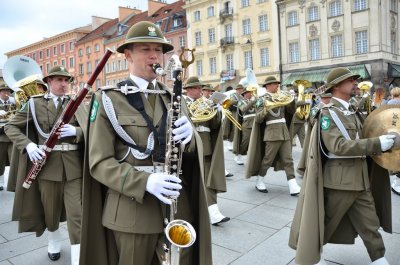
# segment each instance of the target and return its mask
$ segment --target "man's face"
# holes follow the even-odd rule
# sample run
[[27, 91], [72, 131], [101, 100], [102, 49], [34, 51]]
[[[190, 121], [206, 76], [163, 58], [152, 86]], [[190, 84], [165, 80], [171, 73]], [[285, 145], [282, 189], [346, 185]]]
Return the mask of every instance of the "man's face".
[[49, 77], [47, 81], [50, 90], [55, 96], [59, 97], [64, 96], [66, 92], [69, 87], [70, 83], [69, 81], [70, 79], [69, 77], [61, 76], [52, 76], [54, 77]]
[[6, 89], [2, 90], [0, 90], [0, 98], [4, 101], [8, 100], [10, 96], [11, 92], [10, 90]]
[[243, 88], [237, 88], [236, 91], [236, 92], [239, 96], [243, 91]]
[[357, 88], [357, 83], [355, 79], [353, 78], [349, 78], [341, 82], [335, 87], [333, 88], [333, 92], [335, 92], [347, 97], [350, 97], [354, 95]]
[[207, 98], [210, 98], [211, 96], [214, 92], [215, 91], [204, 89], [202, 91], [203, 96]]
[[130, 65], [131, 73], [136, 76], [144, 79], [150, 82], [155, 79], [157, 75], [153, 71], [152, 65], [156, 63], [161, 63], [163, 54], [162, 49], [162, 44], [154, 43], [133, 43], [130, 49], [125, 49], [125, 56]]
[[330, 102], [331, 98], [332, 97], [322, 97], [321, 100], [322, 103], [327, 104]]
[[266, 85], [266, 87], [267, 91], [271, 93], [275, 93], [277, 92], [279, 87], [279, 83], [273, 83]]
[[38, 92], [43, 94], [44, 93], [46, 92], [46, 88], [41, 84], [37, 84], [37, 88]]
[[197, 87], [186, 88], [187, 92], [187, 96], [189, 96], [191, 98], [195, 100], [201, 97], [202, 95], [202, 87], [200, 86], [195, 86]]
[[252, 93], [251, 92], [247, 92], [243, 94], [243, 97], [246, 99], [251, 99], [252, 95]]

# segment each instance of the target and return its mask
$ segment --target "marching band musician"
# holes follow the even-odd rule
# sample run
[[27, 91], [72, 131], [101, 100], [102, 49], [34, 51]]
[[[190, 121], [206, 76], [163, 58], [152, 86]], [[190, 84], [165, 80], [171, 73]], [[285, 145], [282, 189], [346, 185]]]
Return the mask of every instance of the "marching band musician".
[[9, 115], [9, 112], [15, 110], [16, 107], [14, 98], [10, 96], [13, 91], [5, 84], [1, 84], [0, 87], [0, 146], [0, 192], [4, 189], [2, 185], [4, 181], [4, 174], [6, 166], [10, 165], [11, 158], [12, 146], [13, 146], [11, 141], [4, 132], [4, 127], [9, 118], [5, 116]]
[[193, 130], [190, 120], [186, 117], [187, 111], [184, 100], [182, 104], [182, 117], [173, 122], [178, 128], [173, 130], [174, 139], [188, 145], [183, 153], [182, 174], [178, 177], [164, 172], [164, 168], [166, 144], [167, 114], [171, 99], [170, 89], [158, 81], [152, 66], [162, 61], [163, 54], [173, 50], [173, 46], [165, 39], [159, 27], [151, 22], [143, 21], [135, 24], [129, 29], [124, 43], [117, 48], [118, 53], [123, 53], [129, 64], [130, 76], [115, 87], [105, 87], [95, 93], [92, 99], [86, 151], [88, 162], [85, 166], [82, 229], [82, 247], [80, 264], [112, 265], [139, 264], [147, 265], [160, 264], [165, 254], [163, 249], [164, 237], [164, 219], [166, 214], [166, 204], [172, 204], [171, 196], [178, 196], [176, 219], [183, 219], [192, 224], [197, 234], [197, 240], [192, 247], [181, 249], [180, 264], [200, 264], [211, 265], [211, 239], [204, 186], [202, 178], [202, 154], [199, 148], [200, 138]]
[[[199, 134], [202, 140], [204, 160], [204, 172], [207, 195], [208, 209], [210, 217], [210, 221], [212, 225], [217, 225], [229, 221], [230, 217], [225, 217], [219, 210], [217, 202], [217, 193], [226, 192], [225, 166], [224, 160], [223, 143], [222, 137], [223, 127], [224, 127], [221, 122], [222, 118], [222, 113], [219, 109], [217, 113], [211, 120], [200, 122], [195, 122], [195, 129]], [[187, 91], [186, 95], [186, 99], [188, 106], [202, 97], [202, 89], [205, 86], [197, 77], [193, 76], [188, 78], [184, 87]]]
[[[62, 236], [58, 224], [66, 218], [71, 246], [71, 264], [78, 264], [79, 260], [81, 219], [82, 173], [82, 158], [79, 145], [83, 142], [83, 131], [76, 119], [72, 118], [70, 124], [64, 124], [58, 133], [59, 140], [46, 160], [46, 163], [38, 175], [36, 180], [28, 190], [22, 188], [22, 183], [31, 164], [19, 159], [15, 162], [26, 165], [24, 169], [18, 168], [18, 172], [13, 213], [13, 220], [19, 220], [19, 232], [35, 231], [39, 237], [47, 227], [49, 232], [48, 257], [54, 261], [60, 258]], [[21, 153], [26, 152], [31, 162], [33, 163], [44, 158], [43, 144], [49, 136], [51, 130], [69, 100], [65, 94], [73, 78], [64, 67], [56, 66], [51, 69], [43, 79], [49, 86], [49, 93], [45, 95], [31, 96], [30, 100], [18, 111], [14, 117], [5, 127], [5, 132], [14, 143]], [[26, 129], [31, 133], [25, 134]], [[29, 128], [25, 127], [27, 123]]]
[[[232, 103], [229, 109], [230, 109], [233, 118], [241, 124], [242, 122], [242, 113], [241, 115], [240, 109], [238, 109], [239, 102], [243, 100], [242, 92], [243, 92], [245, 88], [240, 82], [236, 87], [236, 93], [234, 93], [230, 94], [229, 98], [232, 102]], [[233, 134], [232, 143], [232, 151], [234, 155], [235, 155], [234, 160], [238, 165], [243, 165], [244, 163], [243, 159], [240, 153], [240, 148], [242, 132], [232, 123], [229, 121], [232, 125], [232, 129], [231, 129]]]
[[[285, 112], [293, 115], [295, 111], [295, 105], [293, 101], [289, 105], [277, 107], [267, 111], [264, 107], [264, 100], [261, 96], [256, 104], [258, 108], [255, 118], [254, 126], [252, 131], [245, 174], [246, 178], [253, 176], [257, 176], [256, 185], [256, 189], [260, 192], [267, 193], [268, 191], [264, 182], [264, 177], [271, 166], [274, 166], [275, 170], [282, 170], [280, 167], [284, 168], [287, 178], [290, 195], [294, 196], [300, 193], [300, 186], [297, 184], [294, 171], [294, 167], [292, 155], [292, 146], [290, 136], [285, 118]], [[264, 86], [267, 92], [272, 94], [277, 93], [280, 82], [273, 76], [268, 76], [265, 81]], [[279, 156], [280, 162], [276, 161]]]
[[[234, 153], [238, 150], [239, 146], [240, 143], [236, 134], [237, 134], [239, 130], [236, 127], [230, 120], [227, 120], [225, 125], [224, 128], [224, 132], [223, 139], [231, 143], [228, 147], [228, 150], [234, 152]], [[236, 87], [235, 89], [235, 93], [230, 94], [229, 99], [233, 101], [229, 109], [231, 112], [233, 117], [237, 120], [238, 120], [238, 118], [237, 105], [241, 98], [241, 94], [244, 88], [242, 84], [239, 83]], [[227, 88], [226, 92], [230, 91]], [[239, 162], [239, 164], [244, 164], [241, 162]]]
[[[355, 88], [358, 75], [343, 67], [339, 67], [331, 70], [327, 77], [327, 84], [326, 93], [332, 93], [332, 98], [330, 103], [322, 107], [312, 118], [313, 126], [310, 137], [306, 170], [290, 233], [289, 246], [296, 250], [296, 264], [326, 264], [321, 257], [323, 244], [330, 243], [353, 244], [357, 233], [362, 238], [371, 259], [375, 265], [384, 265], [389, 264], [384, 257], [385, 249], [382, 238], [378, 230], [381, 225], [385, 231], [391, 232], [391, 210], [388, 172], [379, 167], [373, 167], [371, 171], [367, 164], [366, 156], [375, 155], [388, 150], [394, 145], [393, 135], [383, 135], [379, 137], [364, 139], [358, 139], [362, 129], [362, 122], [360, 114], [353, 110], [349, 102], [352, 93]], [[379, 196], [380, 203], [375, 206], [373, 195]], [[381, 198], [390, 198], [386, 202]], [[370, 183], [375, 179], [374, 185]], [[389, 197], [384, 195], [389, 193]]]

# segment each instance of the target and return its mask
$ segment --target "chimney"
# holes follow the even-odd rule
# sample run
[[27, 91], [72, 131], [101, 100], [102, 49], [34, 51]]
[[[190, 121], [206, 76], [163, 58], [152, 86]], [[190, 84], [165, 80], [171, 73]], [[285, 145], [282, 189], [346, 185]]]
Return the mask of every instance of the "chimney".
[[106, 18], [101, 17], [93, 16], [92, 17], [91, 29], [94, 30], [106, 22], [110, 21], [112, 19]]
[[134, 8], [133, 9], [129, 7], [123, 7], [119, 6], [119, 22], [123, 21], [125, 18], [132, 14], [138, 14], [142, 12], [141, 10]]
[[150, 17], [157, 11], [161, 8], [167, 5], [163, 0], [155, 1], [157, 0], [148, 0], [148, 16]]

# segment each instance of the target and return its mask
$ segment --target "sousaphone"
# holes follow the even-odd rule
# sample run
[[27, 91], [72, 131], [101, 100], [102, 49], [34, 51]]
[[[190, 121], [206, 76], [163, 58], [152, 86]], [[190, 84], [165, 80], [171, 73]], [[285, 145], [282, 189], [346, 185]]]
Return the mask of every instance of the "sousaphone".
[[366, 119], [363, 126], [362, 134], [362, 138], [378, 137], [385, 134], [392, 134], [396, 135], [395, 142], [394, 146], [390, 150], [385, 152], [380, 155], [372, 156], [375, 162], [384, 168], [393, 171], [400, 171], [400, 105], [384, 105], [373, 111], [371, 113]]

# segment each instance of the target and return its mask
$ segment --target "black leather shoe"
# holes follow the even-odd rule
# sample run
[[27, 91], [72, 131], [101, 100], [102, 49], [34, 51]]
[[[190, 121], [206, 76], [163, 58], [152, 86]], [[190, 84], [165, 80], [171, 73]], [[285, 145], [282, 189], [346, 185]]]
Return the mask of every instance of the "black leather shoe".
[[3, 186], [0, 186], [0, 191], [2, 191], [4, 189]]
[[230, 219], [229, 217], [224, 217], [222, 220], [216, 223], [214, 223], [211, 225], [217, 226], [222, 223], [228, 222]]
[[231, 173], [229, 173], [224, 176], [226, 177], [231, 177], [235, 176]]
[[49, 259], [53, 261], [57, 261], [60, 257], [61, 256], [60, 252], [56, 253], [48, 253], [48, 255]]

